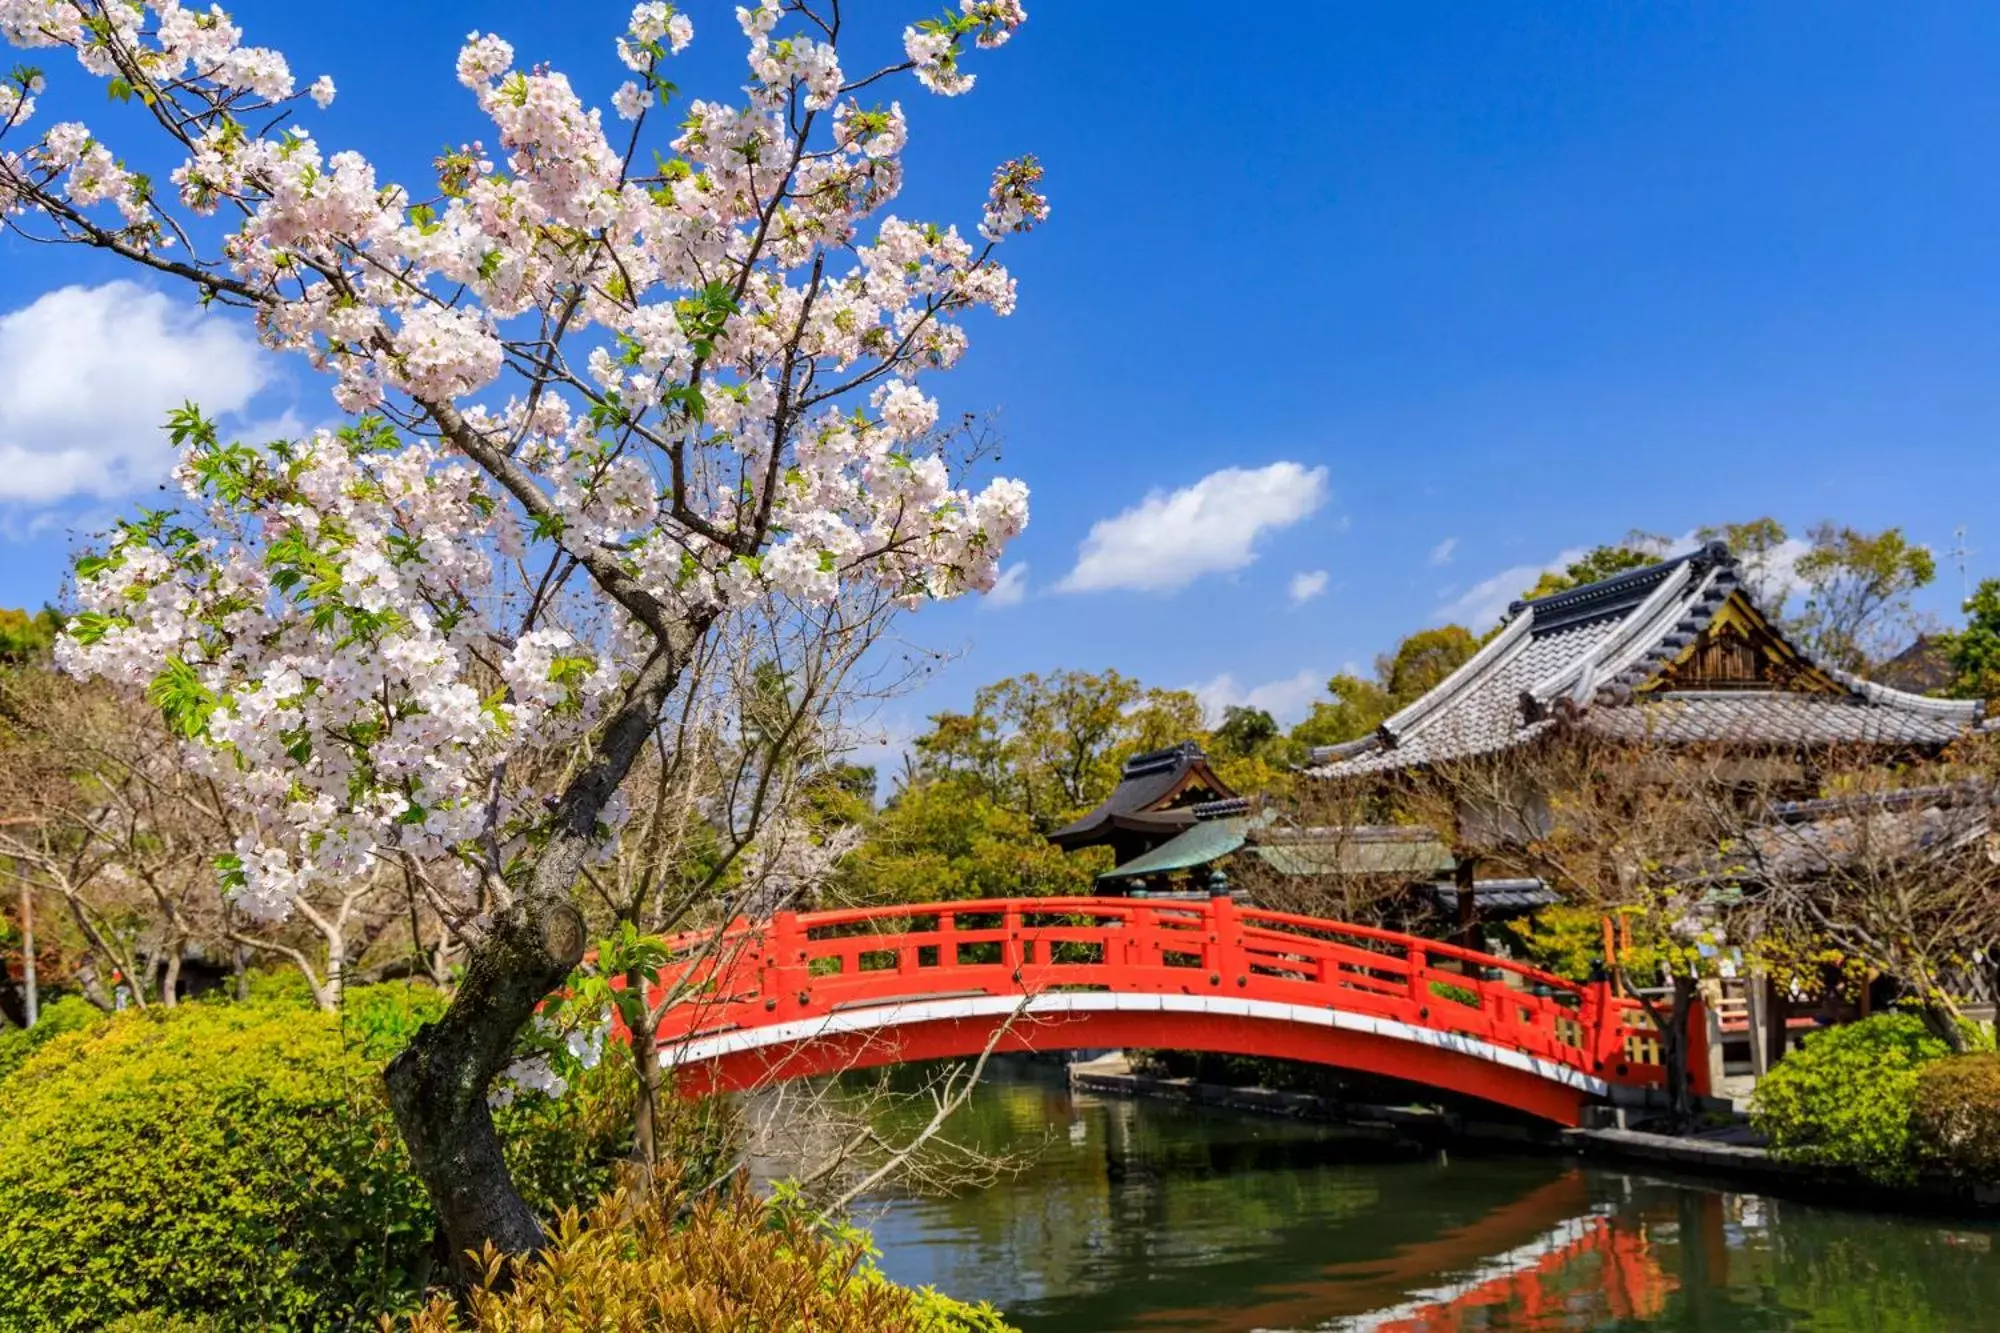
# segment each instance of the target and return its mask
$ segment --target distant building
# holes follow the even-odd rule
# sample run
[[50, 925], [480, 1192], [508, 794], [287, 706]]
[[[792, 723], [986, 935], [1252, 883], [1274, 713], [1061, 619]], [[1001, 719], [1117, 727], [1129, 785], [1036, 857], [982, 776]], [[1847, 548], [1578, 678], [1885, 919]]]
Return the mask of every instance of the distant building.
[[[1368, 884], [1394, 920], [1407, 925], [1456, 912], [1458, 865], [1448, 845], [1429, 827], [1402, 826], [1300, 827], [1276, 806], [1237, 795], [1214, 773], [1198, 744], [1188, 743], [1135, 756], [1124, 765], [1119, 785], [1096, 808], [1049, 836], [1051, 841], [1069, 851], [1100, 845], [1112, 847], [1119, 863], [1097, 877], [1098, 891], [1109, 896], [1201, 896], [1256, 882]], [[1496, 918], [1528, 912], [1557, 900], [1538, 879], [1477, 881], [1474, 890], [1481, 913]]]
[[1870, 672], [1870, 678], [1879, 684], [1916, 694], [1938, 694], [1952, 686], [1956, 679], [1956, 672], [1950, 658], [1945, 641], [1936, 635], [1920, 635], [1909, 646]]
[[1795, 751], [1806, 748], [1867, 746], [1884, 751], [1935, 751], [1981, 727], [1982, 704], [1923, 697], [1816, 663], [1790, 642], [1757, 605], [1736, 561], [1721, 543], [1711, 543], [1688, 555], [1545, 598], [1514, 603], [1500, 632], [1451, 676], [1365, 737], [1314, 751], [1310, 775], [1325, 779], [1354, 778], [1506, 751], [1555, 730], [1559, 720], [1607, 738], [1654, 744], [1720, 746], [1735, 751]]
[[1097, 807], [1049, 835], [1049, 841], [1068, 852], [1092, 846], [1109, 846], [1120, 863], [1139, 855], [1179, 835], [1195, 823], [1197, 808], [1236, 798], [1236, 794], [1213, 772], [1200, 745], [1190, 741], [1171, 747], [1135, 755], [1124, 763], [1119, 784]]

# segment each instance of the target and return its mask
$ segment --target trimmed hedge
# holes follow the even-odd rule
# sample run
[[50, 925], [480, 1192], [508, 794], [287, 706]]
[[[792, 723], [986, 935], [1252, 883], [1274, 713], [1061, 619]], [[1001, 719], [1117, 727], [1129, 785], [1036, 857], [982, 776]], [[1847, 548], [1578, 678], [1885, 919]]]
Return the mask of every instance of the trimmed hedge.
[[1927, 1162], [1951, 1174], [1981, 1181], [2000, 1181], [2000, 1054], [1984, 1053], [1934, 1061], [1920, 1070], [1910, 1125], [1918, 1151]]
[[32, 1029], [0, 1028], [0, 1082], [4, 1080], [46, 1043], [65, 1033], [87, 1029], [107, 1019], [108, 1015], [81, 997], [71, 995], [57, 998], [42, 1008], [36, 1025]]
[[683, 1333], [733, 1333], [805, 1329], [818, 1333], [1012, 1333], [991, 1306], [960, 1303], [929, 1289], [913, 1290], [892, 1284], [871, 1265], [864, 1237], [828, 1237], [798, 1216], [764, 1205], [742, 1193], [693, 1201], [665, 1191], [648, 1202], [613, 1194], [585, 1215], [571, 1209], [558, 1220], [549, 1250], [516, 1269], [489, 1254], [484, 1284], [468, 1294], [469, 1324], [451, 1299], [439, 1297], [407, 1323], [408, 1333], [537, 1333], [575, 1329], [660, 1329]]
[[1753, 1122], [1782, 1160], [1852, 1168], [1884, 1183], [1906, 1183], [1914, 1176], [1919, 1159], [1911, 1125], [1923, 1068], [1951, 1054], [1950, 1047], [1912, 1013], [1886, 1013], [1808, 1036], [1801, 1049], [1787, 1056], [1758, 1084], [1753, 1103]]
[[0, 1330], [86, 1329], [149, 1311], [185, 1317], [212, 1316], [233, 1326], [342, 1327], [404, 1304], [421, 1288], [434, 1225], [427, 1200], [407, 1170], [387, 1120], [370, 1110], [371, 1064], [345, 1047], [332, 1017], [289, 1009], [199, 1004], [124, 1014], [98, 1028], [51, 1041], [0, 1087]]
[[[281, 992], [244, 1003], [202, 1003], [124, 1014], [48, 1042], [0, 1086], [0, 1333], [104, 1327], [124, 1318], [135, 1328], [198, 1326], [331, 1329], [372, 1326], [376, 1315], [414, 1308], [436, 1267], [435, 1218], [379, 1094], [380, 1067], [443, 1002], [425, 987], [385, 986], [354, 990], [338, 1017], [306, 1008]], [[624, 1062], [607, 1060], [560, 1102], [526, 1097], [495, 1117], [525, 1198], [545, 1215], [595, 1199], [609, 1188], [629, 1145], [631, 1079]], [[725, 1157], [728, 1140], [693, 1108], [669, 1124], [670, 1141], [712, 1161]]]

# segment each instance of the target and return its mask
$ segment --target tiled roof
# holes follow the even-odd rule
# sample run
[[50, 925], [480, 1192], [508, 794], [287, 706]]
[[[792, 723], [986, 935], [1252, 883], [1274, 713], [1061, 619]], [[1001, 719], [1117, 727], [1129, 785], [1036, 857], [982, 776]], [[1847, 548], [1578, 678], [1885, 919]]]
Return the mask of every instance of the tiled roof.
[[1733, 557], [1717, 542], [1687, 555], [1542, 599], [1515, 603], [1503, 628], [1476, 656], [1422, 698], [1387, 720], [1373, 736], [1314, 751], [1309, 775], [1330, 778], [1351, 777], [1491, 753], [1532, 739], [1551, 727], [1558, 712], [1568, 709], [1601, 734], [1674, 743], [1941, 745], [1977, 726], [1981, 706], [1912, 695], [1819, 668], [1845, 695], [1808, 695], [1755, 687], [1721, 692], [1639, 692], [1686, 651], [1734, 594], [1751, 600]]
[[[1483, 911], [1533, 910], [1557, 904], [1562, 898], [1539, 878], [1479, 880], [1474, 883], [1474, 904], [1476, 909]], [[1434, 905], [1448, 911], [1457, 909], [1458, 887], [1454, 882], [1436, 882], [1425, 886]]]
[[1308, 876], [1365, 875], [1420, 877], [1453, 868], [1452, 852], [1432, 829], [1418, 826], [1355, 826], [1296, 829], [1276, 828], [1251, 832], [1247, 850], [1280, 874]]
[[1114, 826], [1147, 827], [1158, 825], [1168, 832], [1193, 822], [1196, 816], [1192, 809], [1159, 810], [1155, 808], [1172, 797], [1190, 777], [1225, 798], [1234, 796], [1208, 768], [1203, 750], [1191, 741], [1171, 747], [1135, 755], [1123, 764], [1120, 782], [1100, 804], [1070, 824], [1050, 834], [1048, 840], [1068, 849], [1088, 845]]
[[1982, 782], [1905, 790], [1865, 797], [1803, 802], [1777, 810], [1778, 821], [1751, 831], [1727, 864], [1732, 877], [1754, 881], [1807, 881], [1858, 868], [1870, 874], [1960, 850], [1988, 838], [2000, 792]]
[[1242, 847], [1250, 829], [1259, 817], [1237, 816], [1201, 820], [1168, 841], [1098, 876], [1098, 881], [1121, 880], [1194, 868], [1205, 865]]
[[1592, 709], [1581, 722], [1596, 733], [1624, 740], [1648, 740], [1671, 744], [1722, 742], [1743, 744], [1943, 746], [1965, 733], [1969, 719], [1915, 709], [1871, 703], [1859, 698], [1831, 698], [1770, 692], [1722, 693], [1677, 692], [1648, 697], [1629, 706]]

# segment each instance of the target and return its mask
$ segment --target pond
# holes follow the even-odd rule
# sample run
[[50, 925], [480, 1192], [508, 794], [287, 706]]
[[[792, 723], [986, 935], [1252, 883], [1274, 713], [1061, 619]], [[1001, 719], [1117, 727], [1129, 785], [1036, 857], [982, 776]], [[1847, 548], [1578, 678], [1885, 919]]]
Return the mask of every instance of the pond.
[[1413, 1161], [1331, 1127], [1155, 1101], [1070, 1094], [1060, 1067], [1010, 1061], [990, 1074], [953, 1126], [956, 1137], [1025, 1162], [1018, 1174], [957, 1197], [878, 1199], [864, 1213], [892, 1277], [995, 1303], [1026, 1333], [1117, 1333], [1122, 1330], [1396, 1330], [1704, 1330], [1938, 1331], [2000, 1330], [2000, 1228], [1837, 1210], [1539, 1156], [1440, 1155]]

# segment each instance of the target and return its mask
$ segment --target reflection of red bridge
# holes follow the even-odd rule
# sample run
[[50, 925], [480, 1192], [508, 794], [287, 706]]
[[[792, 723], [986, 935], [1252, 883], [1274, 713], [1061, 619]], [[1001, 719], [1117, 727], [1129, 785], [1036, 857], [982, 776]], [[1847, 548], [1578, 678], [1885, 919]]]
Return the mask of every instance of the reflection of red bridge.
[[1413, 936], [1244, 907], [1219, 897], [1205, 902], [1115, 899], [1002, 900], [778, 915], [766, 923], [679, 937], [663, 983], [690, 997], [667, 1012], [660, 1053], [690, 1091], [730, 1089], [845, 1069], [997, 1051], [1151, 1047], [1296, 1059], [1392, 1077], [1484, 1099], [1566, 1125], [1577, 1123], [1582, 1106], [1621, 1087], [1659, 1083], [1658, 1041], [1633, 1002], [1513, 962]]
[[[1586, 1317], [1596, 1326], [1657, 1317], [1677, 1282], [1658, 1263], [1641, 1225], [1594, 1206], [1584, 1176], [1572, 1170], [1472, 1221], [1377, 1257], [1332, 1265], [1310, 1280], [1280, 1285], [1260, 1302], [1221, 1315], [1230, 1331], [1313, 1327], [1349, 1333], [1458, 1333], [1462, 1330], [1506, 1326], [1540, 1327], [1539, 1317], [1560, 1314], [1565, 1328]], [[1171, 1325], [1179, 1312], [1161, 1312], [1149, 1322]]]
[[1351, 1317], [1334, 1327], [1360, 1333], [1457, 1333], [1464, 1329], [1494, 1327], [1487, 1316], [1496, 1311], [1533, 1328], [1543, 1316], [1560, 1314], [1572, 1320], [1582, 1313], [1605, 1324], [1658, 1317], [1674, 1284], [1651, 1255], [1644, 1233], [1601, 1213], [1571, 1218], [1523, 1246], [1489, 1257], [1455, 1281], [1415, 1292], [1398, 1305]]

